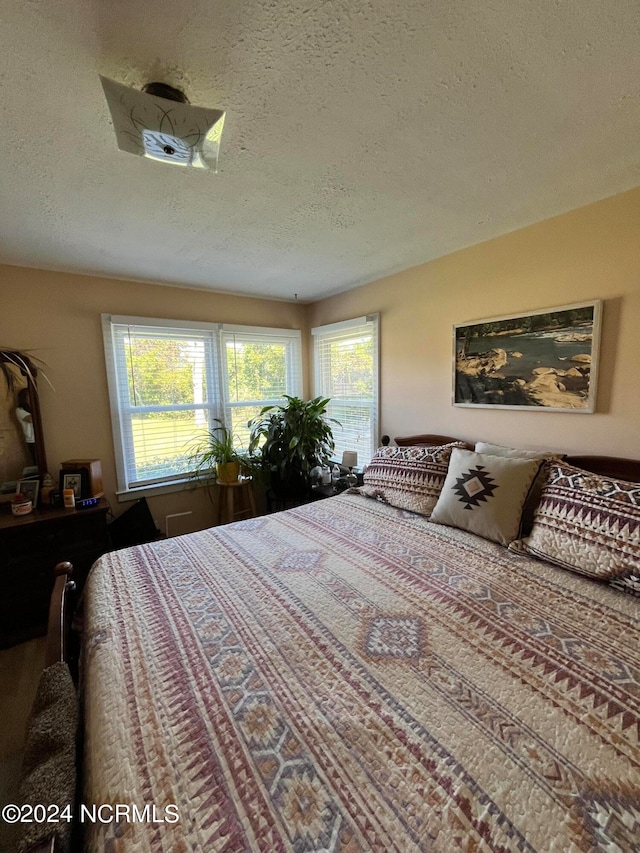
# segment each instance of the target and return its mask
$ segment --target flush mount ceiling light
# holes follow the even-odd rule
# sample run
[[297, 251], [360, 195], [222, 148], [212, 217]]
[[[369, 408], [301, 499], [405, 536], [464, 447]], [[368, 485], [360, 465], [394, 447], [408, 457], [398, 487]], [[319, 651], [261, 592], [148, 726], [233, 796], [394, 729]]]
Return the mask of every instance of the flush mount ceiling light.
[[104, 77], [100, 78], [110, 111], [119, 148], [126, 152], [147, 157], [165, 163], [217, 171], [218, 154], [225, 115], [225, 111], [192, 106], [183, 92], [163, 83], [148, 83], [140, 90], [130, 88]]

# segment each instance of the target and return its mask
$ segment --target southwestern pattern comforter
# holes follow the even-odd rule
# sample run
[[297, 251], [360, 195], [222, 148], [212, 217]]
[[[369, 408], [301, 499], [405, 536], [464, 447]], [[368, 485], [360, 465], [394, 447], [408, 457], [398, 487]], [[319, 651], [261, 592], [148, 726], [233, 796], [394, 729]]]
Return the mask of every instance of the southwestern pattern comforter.
[[141, 822], [119, 812], [112, 821], [84, 823], [88, 851], [342, 851], [612, 851], [637, 851], [640, 837], [640, 600], [600, 584], [356, 494], [347, 494], [266, 517], [253, 519], [106, 555], [93, 568], [86, 593], [85, 698], [86, 727], [84, 803], [154, 805]]

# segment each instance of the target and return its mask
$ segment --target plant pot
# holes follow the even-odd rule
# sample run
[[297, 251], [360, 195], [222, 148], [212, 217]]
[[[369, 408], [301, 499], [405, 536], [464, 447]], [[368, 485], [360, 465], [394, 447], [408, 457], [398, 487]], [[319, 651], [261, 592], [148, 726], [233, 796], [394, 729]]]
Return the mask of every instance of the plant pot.
[[235, 461], [224, 463], [217, 463], [216, 467], [216, 471], [218, 482], [227, 483], [237, 482], [239, 474], [240, 466], [239, 462]]

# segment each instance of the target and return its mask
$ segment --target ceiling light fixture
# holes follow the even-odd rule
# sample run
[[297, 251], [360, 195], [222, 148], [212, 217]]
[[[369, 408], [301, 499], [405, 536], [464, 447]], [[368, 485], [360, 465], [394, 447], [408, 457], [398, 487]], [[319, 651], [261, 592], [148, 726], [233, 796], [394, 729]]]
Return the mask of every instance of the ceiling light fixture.
[[192, 106], [182, 91], [164, 83], [148, 83], [140, 90], [128, 87], [107, 78], [100, 76], [115, 130], [118, 148], [123, 151], [169, 164], [217, 171], [219, 147], [226, 112], [222, 110]]

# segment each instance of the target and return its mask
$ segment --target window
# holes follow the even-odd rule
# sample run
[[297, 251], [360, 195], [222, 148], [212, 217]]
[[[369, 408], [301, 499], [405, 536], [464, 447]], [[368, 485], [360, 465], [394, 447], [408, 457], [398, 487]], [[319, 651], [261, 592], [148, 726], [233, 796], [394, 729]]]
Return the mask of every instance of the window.
[[340, 422], [341, 426], [332, 425], [336, 446], [335, 457], [340, 462], [344, 450], [355, 450], [358, 454], [358, 463], [360, 467], [368, 463], [378, 445], [377, 428], [378, 394], [378, 314], [312, 329], [315, 357], [315, 393], [331, 399], [328, 409], [328, 415]]
[[295, 337], [290, 333], [278, 335], [276, 330], [262, 330], [249, 327], [239, 327], [223, 326], [221, 335], [224, 385], [224, 422], [230, 426], [244, 448], [248, 448], [250, 431], [247, 426], [248, 421], [257, 415], [262, 407], [282, 402], [285, 394], [301, 397], [301, 374], [300, 333]]
[[242, 444], [248, 444], [249, 431], [246, 424], [264, 405], [281, 402], [284, 394], [301, 395], [301, 352], [299, 331], [200, 323], [192, 323], [102, 315], [119, 491], [124, 492], [169, 484], [184, 480], [189, 474], [189, 457], [198, 443], [219, 419], [232, 429]]

